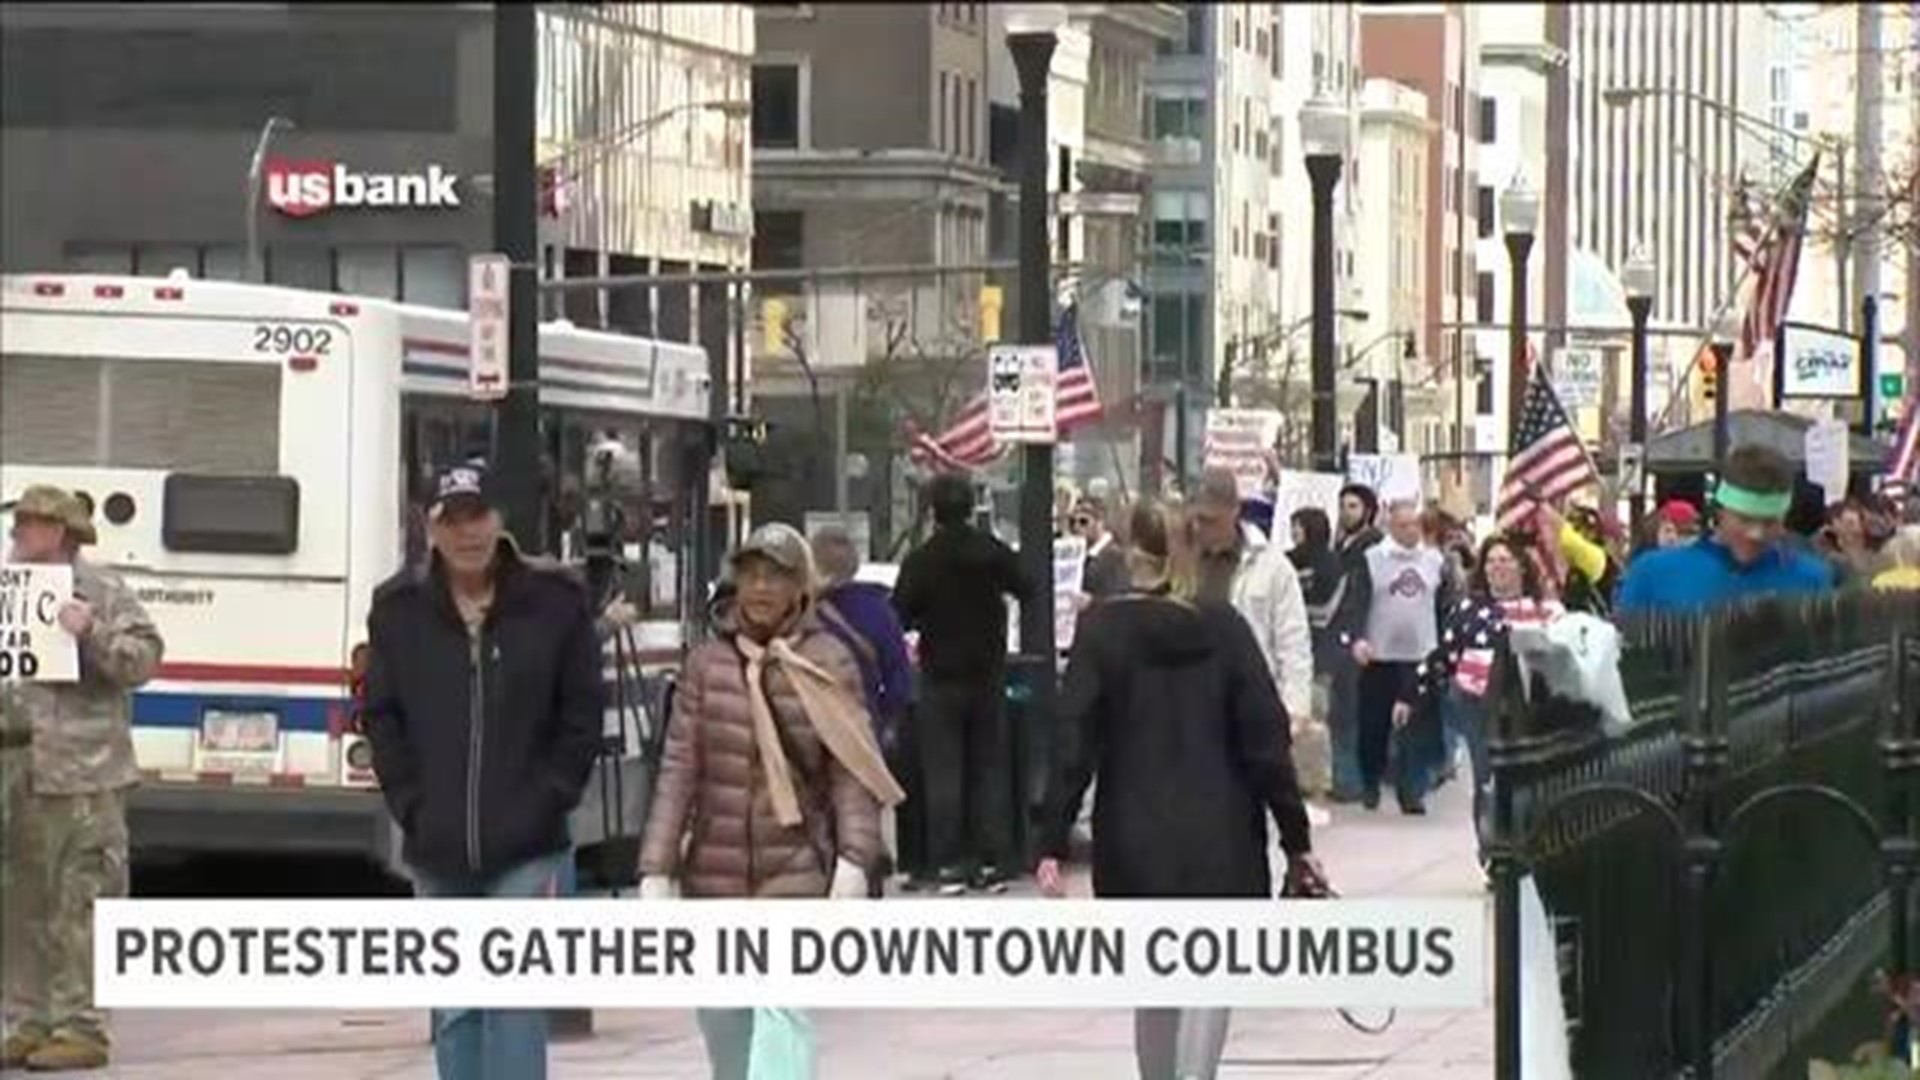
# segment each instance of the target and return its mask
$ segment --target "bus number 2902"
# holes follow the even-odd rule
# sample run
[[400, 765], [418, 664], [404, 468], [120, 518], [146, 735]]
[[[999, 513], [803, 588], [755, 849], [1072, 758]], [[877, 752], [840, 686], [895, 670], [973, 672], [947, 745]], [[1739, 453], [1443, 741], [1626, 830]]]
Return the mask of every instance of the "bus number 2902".
[[324, 327], [299, 327], [284, 325], [263, 324], [254, 327], [254, 351], [286, 354], [325, 355], [330, 352], [332, 330]]

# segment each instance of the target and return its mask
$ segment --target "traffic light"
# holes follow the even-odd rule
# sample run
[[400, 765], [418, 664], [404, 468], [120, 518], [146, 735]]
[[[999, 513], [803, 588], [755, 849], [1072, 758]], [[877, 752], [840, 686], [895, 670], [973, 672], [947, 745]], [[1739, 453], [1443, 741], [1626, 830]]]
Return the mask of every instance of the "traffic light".
[[998, 342], [1001, 338], [1001, 319], [1004, 302], [1004, 293], [1002, 287], [995, 285], [988, 285], [981, 288], [978, 299], [979, 309], [979, 323], [982, 341], [986, 343]]
[[786, 299], [776, 297], [764, 300], [762, 304], [763, 341], [764, 351], [769, 354], [776, 354], [786, 351], [787, 347], [786, 337], [789, 317], [789, 309]]
[[1710, 348], [1702, 351], [1697, 361], [1697, 366], [1700, 373], [1702, 400], [1709, 402], [1714, 401], [1718, 388], [1718, 357]]

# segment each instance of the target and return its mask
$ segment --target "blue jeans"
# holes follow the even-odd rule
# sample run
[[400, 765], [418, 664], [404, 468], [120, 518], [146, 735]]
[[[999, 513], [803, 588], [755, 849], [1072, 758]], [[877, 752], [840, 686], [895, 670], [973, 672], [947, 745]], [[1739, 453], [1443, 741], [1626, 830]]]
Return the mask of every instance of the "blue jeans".
[[[438, 1074], [441, 1080], [546, 1080], [548, 1023], [545, 1010], [435, 1009], [432, 1015], [433, 1037]], [[416, 893], [424, 897], [518, 899], [558, 896], [561, 875], [572, 854], [568, 851], [534, 859], [486, 878], [434, 874], [414, 869]]]
[[1488, 707], [1484, 699], [1467, 696], [1456, 687], [1450, 688], [1442, 704], [1443, 717], [1447, 731], [1465, 743], [1468, 748], [1471, 766], [1473, 790], [1473, 814], [1476, 837], [1484, 848], [1493, 779], [1487, 740]]
[[1333, 795], [1336, 799], [1352, 801], [1359, 798], [1364, 786], [1360, 767], [1357, 710], [1358, 668], [1347, 651], [1340, 648], [1329, 633], [1317, 632], [1315, 636], [1315, 663], [1318, 674], [1329, 678], [1327, 721], [1331, 754], [1331, 775]]

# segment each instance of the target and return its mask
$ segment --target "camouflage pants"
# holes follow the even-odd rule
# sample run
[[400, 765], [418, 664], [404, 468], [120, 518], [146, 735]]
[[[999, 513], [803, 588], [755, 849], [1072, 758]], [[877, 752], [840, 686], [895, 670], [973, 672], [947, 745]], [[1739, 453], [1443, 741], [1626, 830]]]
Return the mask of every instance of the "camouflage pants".
[[93, 909], [95, 898], [123, 897], [129, 890], [125, 791], [107, 791], [75, 795], [37, 794], [31, 791], [29, 752], [23, 749], [0, 750], [0, 914], [3, 918], [4, 994], [9, 1030], [30, 1034], [63, 1034], [105, 1043], [108, 1039], [105, 1014], [93, 1006]]

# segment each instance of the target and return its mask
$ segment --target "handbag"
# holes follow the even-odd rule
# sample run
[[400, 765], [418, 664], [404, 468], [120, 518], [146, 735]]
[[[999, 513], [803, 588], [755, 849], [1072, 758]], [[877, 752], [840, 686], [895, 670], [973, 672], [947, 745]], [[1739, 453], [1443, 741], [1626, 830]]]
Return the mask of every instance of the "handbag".
[[815, 1073], [815, 1030], [807, 1015], [797, 1010], [777, 1008], [754, 1008], [753, 1013], [753, 1032], [749, 1059], [748, 1080], [813, 1080]]

